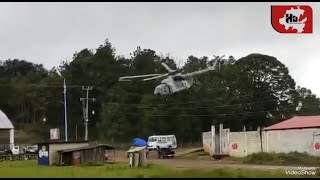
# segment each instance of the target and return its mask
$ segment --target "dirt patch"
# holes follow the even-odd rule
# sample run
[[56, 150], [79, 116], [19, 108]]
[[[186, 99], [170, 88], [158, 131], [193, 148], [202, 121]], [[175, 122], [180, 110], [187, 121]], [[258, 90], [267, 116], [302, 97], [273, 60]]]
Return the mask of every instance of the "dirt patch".
[[[259, 170], [285, 170], [296, 169], [295, 167], [285, 166], [280, 166], [260, 165], [256, 165], [244, 164], [237, 162], [232, 161], [216, 160], [212, 159], [208, 157], [202, 159], [200, 158], [196, 158], [197, 156], [196, 155], [190, 156], [186, 156], [184, 155], [175, 157], [174, 159], [158, 159], [157, 156], [157, 152], [155, 151], [150, 151], [149, 154], [148, 159], [148, 163], [156, 164], [179, 169], [206, 169], [221, 168], [225, 167], [236, 168], [261, 169]], [[116, 151], [116, 155], [115, 160], [117, 162], [128, 163], [129, 161], [126, 155], [126, 151]]]

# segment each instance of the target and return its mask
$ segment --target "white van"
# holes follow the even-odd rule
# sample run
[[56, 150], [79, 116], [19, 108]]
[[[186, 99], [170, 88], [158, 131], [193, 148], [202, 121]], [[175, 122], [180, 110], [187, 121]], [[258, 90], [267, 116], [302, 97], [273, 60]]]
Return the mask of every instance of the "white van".
[[153, 149], [162, 148], [170, 148], [170, 147], [174, 149], [177, 148], [177, 143], [175, 135], [153, 135], [148, 138], [148, 148], [149, 150]]

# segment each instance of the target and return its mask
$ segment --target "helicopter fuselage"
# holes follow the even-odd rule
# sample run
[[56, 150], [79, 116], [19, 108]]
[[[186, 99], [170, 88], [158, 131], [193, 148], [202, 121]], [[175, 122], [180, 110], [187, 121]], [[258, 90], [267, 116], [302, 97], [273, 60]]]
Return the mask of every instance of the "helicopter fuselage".
[[214, 65], [204, 69], [188, 73], [180, 74], [182, 73], [175, 73], [179, 70], [173, 70], [163, 62], [161, 64], [167, 69], [168, 73], [156, 74], [149, 74], [130, 76], [119, 77], [119, 81], [131, 81], [131, 79], [140, 78], [145, 78], [141, 81], [146, 81], [153, 80], [161, 78], [166, 77], [166, 78], [162, 80], [160, 85], [157, 86], [154, 90], [154, 94], [159, 95], [168, 95], [177, 93], [177, 92], [189, 89], [192, 86], [193, 82], [193, 77], [207, 72], [210, 71], [215, 70], [217, 69], [217, 65], [219, 62], [219, 56], [215, 61]]
[[154, 94], [159, 95], [168, 95], [173, 94], [180, 91], [185, 90], [191, 87], [193, 82], [193, 79], [190, 77], [184, 77], [180, 75], [176, 75], [174, 76], [169, 76], [165, 79], [162, 80], [160, 85], [157, 86], [154, 91]]

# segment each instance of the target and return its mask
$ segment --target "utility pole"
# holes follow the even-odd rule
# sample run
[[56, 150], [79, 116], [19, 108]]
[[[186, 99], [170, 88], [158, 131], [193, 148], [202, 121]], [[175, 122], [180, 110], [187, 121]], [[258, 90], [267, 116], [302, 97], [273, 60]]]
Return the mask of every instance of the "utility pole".
[[80, 98], [80, 101], [84, 102], [83, 103], [83, 116], [85, 123], [84, 121], [85, 129], [85, 141], [88, 141], [88, 129], [89, 113], [88, 114], [89, 109], [88, 105], [89, 100], [95, 101], [95, 98], [89, 98], [89, 91], [92, 90], [92, 86], [82, 86], [82, 90], [86, 91], [86, 98]]
[[77, 130], [78, 132], [77, 128], [77, 124], [76, 126], [76, 143], [78, 140], [78, 133]]
[[64, 112], [65, 116], [65, 140], [67, 143], [68, 139], [67, 126], [67, 108], [66, 104], [67, 106], [66, 97], [66, 92], [67, 94], [65, 79], [64, 80], [64, 93], [63, 91], [64, 95], [64, 110], [65, 114]]

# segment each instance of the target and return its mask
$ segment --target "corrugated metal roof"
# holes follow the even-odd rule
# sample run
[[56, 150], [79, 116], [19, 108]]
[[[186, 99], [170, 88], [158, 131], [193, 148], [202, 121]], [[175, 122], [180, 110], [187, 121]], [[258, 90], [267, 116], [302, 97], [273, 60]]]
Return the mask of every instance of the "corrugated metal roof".
[[67, 141], [67, 142], [64, 140], [53, 140], [51, 141], [46, 141], [35, 143], [38, 144], [76, 144], [85, 143], [89, 144], [88, 141]]
[[264, 128], [264, 130], [272, 130], [289, 129], [294, 129], [307, 128], [311, 128], [320, 127], [320, 116], [294, 116], [293, 118], [286, 120], [268, 127]]
[[89, 146], [80, 147], [76, 148], [65, 149], [63, 150], [59, 150], [56, 152], [61, 153], [72, 152], [77, 151], [91, 149], [100, 147], [104, 147], [108, 150], [112, 150], [116, 148], [113, 147], [108, 145], [102, 144], [99, 145]]
[[0, 109], [0, 129], [14, 129], [14, 126], [13, 125], [6, 115], [7, 114], [4, 114]]

